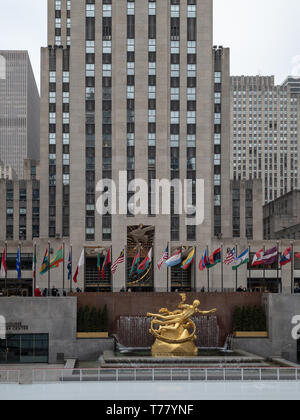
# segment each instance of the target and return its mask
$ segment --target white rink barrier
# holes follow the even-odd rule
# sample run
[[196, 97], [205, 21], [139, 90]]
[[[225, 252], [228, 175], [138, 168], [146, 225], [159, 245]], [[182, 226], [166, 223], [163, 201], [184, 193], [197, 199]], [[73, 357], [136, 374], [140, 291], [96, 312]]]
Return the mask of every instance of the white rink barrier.
[[62, 382], [99, 382], [144, 381], [296, 381], [300, 380], [300, 369], [287, 367], [285, 368], [267, 367], [231, 368], [226, 368], [125, 368], [111, 369], [112, 368], [93, 369], [33, 369], [32, 374], [32, 383], [36, 384]]
[[0, 384], [19, 384], [20, 382], [20, 371], [18, 370], [4, 370], [0, 369]]

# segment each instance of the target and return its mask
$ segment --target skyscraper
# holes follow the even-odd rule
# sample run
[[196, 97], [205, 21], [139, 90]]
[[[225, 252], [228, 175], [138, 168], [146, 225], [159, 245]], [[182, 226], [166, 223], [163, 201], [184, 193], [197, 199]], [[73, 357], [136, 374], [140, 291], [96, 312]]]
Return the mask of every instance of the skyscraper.
[[27, 51], [0, 51], [0, 158], [4, 164], [11, 167], [16, 173], [19, 179], [23, 179], [24, 175], [24, 158], [39, 160], [39, 148], [40, 142], [39, 135], [40, 115], [39, 111], [40, 103], [39, 95], [32, 69], [29, 57]]
[[262, 202], [266, 203], [298, 187], [300, 177], [298, 166], [299, 142], [298, 120], [299, 116], [299, 96], [293, 91], [291, 83], [285, 83], [281, 86], [275, 86], [274, 77], [246, 76], [231, 77], [232, 95], [232, 165], [231, 169], [233, 178], [242, 180], [258, 178], [263, 181], [263, 193]]
[[[42, 48], [41, 155], [41, 237], [65, 238], [75, 245], [74, 256], [79, 257], [83, 243], [89, 253], [99, 248], [112, 246], [114, 257], [119, 255], [122, 247], [127, 244], [129, 260], [134, 258], [134, 249], [129, 240], [131, 230], [140, 225], [153, 226], [150, 240], [156, 259], [166, 249], [166, 242], [170, 242], [170, 248], [183, 245], [192, 246], [200, 240], [207, 244], [213, 234], [213, 203], [212, 199], [213, 173], [213, 89], [214, 59], [212, 47], [212, 1], [147, 0], [129, 1], [103, 0], [58, 1], [48, 0], [48, 48]], [[199, 226], [186, 226], [185, 215], [178, 215], [173, 211], [174, 197], [171, 193], [171, 215], [150, 215], [150, 207], [154, 193], [149, 189], [149, 214], [133, 216], [129, 214], [99, 215], [95, 209], [99, 195], [96, 191], [97, 180], [105, 178], [119, 182], [119, 171], [127, 171], [127, 183], [139, 177], [149, 185], [152, 179], [205, 179], [204, 201], [205, 213], [204, 223]], [[149, 287], [164, 288], [165, 273], [156, 273], [156, 286], [152, 277], [148, 283]], [[119, 290], [124, 284], [124, 273], [114, 276], [113, 290]], [[193, 194], [194, 204], [196, 199], [194, 181]], [[89, 272], [88, 257], [85, 270]]]

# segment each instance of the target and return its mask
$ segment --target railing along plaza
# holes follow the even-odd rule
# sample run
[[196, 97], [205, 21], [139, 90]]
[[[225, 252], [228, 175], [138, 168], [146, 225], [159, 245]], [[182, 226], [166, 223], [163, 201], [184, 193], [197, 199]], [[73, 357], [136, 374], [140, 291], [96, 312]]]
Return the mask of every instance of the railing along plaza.
[[10, 369], [0, 369], [0, 384], [19, 384], [20, 382], [20, 370]]
[[35, 384], [42, 383], [65, 382], [96, 382], [149, 381], [295, 381], [300, 380], [300, 368], [278, 367], [257, 367], [241, 368], [233, 367], [219, 368], [214, 368], [118, 368], [114, 369], [108, 368], [86, 369], [33, 369], [32, 374], [32, 382]]

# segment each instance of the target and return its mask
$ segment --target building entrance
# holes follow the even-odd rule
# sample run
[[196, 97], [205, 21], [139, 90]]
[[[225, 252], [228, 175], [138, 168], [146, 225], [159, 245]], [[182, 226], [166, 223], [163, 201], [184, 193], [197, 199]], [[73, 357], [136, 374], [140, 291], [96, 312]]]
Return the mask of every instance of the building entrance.
[[8, 364], [31, 363], [48, 363], [49, 347], [49, 339], [48, 334], [16, 334], [14, 335], [7, 335], [6, 339], [0, 341], [0, 364]]

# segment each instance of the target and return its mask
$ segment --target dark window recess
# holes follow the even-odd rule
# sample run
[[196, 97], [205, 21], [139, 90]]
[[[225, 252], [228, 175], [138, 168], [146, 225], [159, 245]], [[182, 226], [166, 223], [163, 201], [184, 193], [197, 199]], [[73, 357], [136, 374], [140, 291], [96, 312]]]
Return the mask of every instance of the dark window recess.
[[110, 17], [103, 17], [103, 24], [102, 22], [103, 28], [103, 40], [111, 40], [112, 34], [112, 18]]
[[95, 18], [93, 17], [87, 17], [86, 20], [86, 40], [95, 40]]
[[134, 39], [135, 37], [135, 15], [127, 15], [127, 38], [130, 39]]
[[171, 40], [179, 40], [180, 38], [180, 18], [171, 18]]
[[149, 21], [148, 23], [149, 31], [148, 35], [149, 39], [155, 39], [156, 37], [156, 16], [154, 15], [149, 15]]
[[187, 29], [187, 33], [188, 41], [196, 41], [197, 29], [197, 27], [196, 18], [188, 18]]

